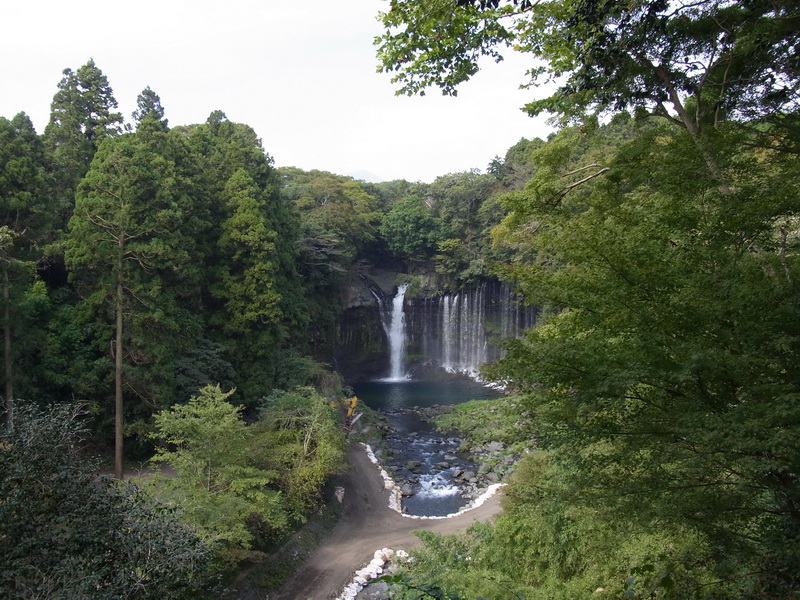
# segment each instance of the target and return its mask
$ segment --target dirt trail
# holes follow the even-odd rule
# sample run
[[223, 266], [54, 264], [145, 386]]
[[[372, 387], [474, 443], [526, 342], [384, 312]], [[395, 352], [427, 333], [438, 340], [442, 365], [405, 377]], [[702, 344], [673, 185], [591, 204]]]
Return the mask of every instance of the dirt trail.
[[497, 494], [480, 506], [461, 515], [446, 519], [413, 519], [402, 516], [388, 507], [389, 494], [377, 467], [369, 459], [362, 445], [351, 444], [347, 454], [351, 469], [343, 479], [345, 491], [341, 519], [299, 572], [272, 596], [270, 600], [326, 600], [337, 597], [351, 580], [353, 573], [371, 560], [376, 550], [383, 548], [410, 550], [421, 542], [409, 532], [422, 529], [443, 533], [453, 533], [464, 529], [474, 522], [489, 520], [500, 512], [499, 499]]

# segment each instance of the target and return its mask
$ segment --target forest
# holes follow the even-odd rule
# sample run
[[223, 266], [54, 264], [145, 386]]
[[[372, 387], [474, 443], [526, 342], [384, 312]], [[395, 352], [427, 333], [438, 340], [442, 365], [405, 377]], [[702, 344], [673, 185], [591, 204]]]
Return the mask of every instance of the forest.
[[[409, 95], [434, 87], [449, 95], [478, 71], [478, 61], [513, 50], [531, 54], [530, 89], [551, 80], [558, 89], [524, 107], [531, 114], [549, 113], [558, 129], [547, 139], [521, 140], [484, 168], [443, 175], [430, 184], [401, 180], [374, 184], [327, 172], [277, 167], [253, 129], [212, 108], [205, 123], [171, 126], [156, 91], [145, 88], [129, 121], [119, 113], [110, 82], [94, 61], [64, 69], [44, 132], [37, 133], [26, 113], [0, 118], [0, 259], [3, 305], [3, 432], [0, 438], [0, 596], [12, 598], [217, 598], [235, 573], [271, 552], [323, 506], [323, 487], [344, 465], [345, 440], [336, 403], [346, 397], [347, 385], [333, 364], [349, 281], [376, 266], [434, 280], [438, 292], [460, 290], [483, 281], [509, 281], [543, 314], [537, 326], [505, 344], [505, 356], [483, 372], [510, 393], [507, 433], [530, 449], [509, 482], [500, 517], [457, 536], [422, 535], [423, 545], [393, 589], [397, 598], [505, 599], [644, 598], [800, 598], [800, 119], [800, 9], [789, 0], [594, 1], [584, 0], [392, 0], [380, 16], [386, 31], [376, 42], [381, 68]], [[462, 429], [486, 419], [478, 402], [463, 409]], [[139, 485], [126, 475], [146, 467], [155, 473]]]

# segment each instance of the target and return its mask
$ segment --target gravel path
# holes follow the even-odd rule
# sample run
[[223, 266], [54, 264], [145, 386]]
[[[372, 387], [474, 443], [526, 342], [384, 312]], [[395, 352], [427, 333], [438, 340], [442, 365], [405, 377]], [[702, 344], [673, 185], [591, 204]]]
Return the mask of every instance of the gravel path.
[[347, 454], [351, 469], [343, 480], [345, 491], [341, 519], [300, 571], [272, 596], [269, 600], [328, 600], [337, 597], [351, 580], [354, 572], [368, 563], [373, 557], [375, 551], [384, 548], [408, 550], [419, 545], [419, 540], [410, 532], [423, 529], [443, 533], [452, 533], [465, 529], [473, 522], [489, 520], [500, 512], [499, 494], [495, 494], [480, 506], [456, 517], [441, 519], [413, 519], [404, 517], [388, 507], [389, 495], [377, 466], [370, 461], [362, 445], [351, 444]]

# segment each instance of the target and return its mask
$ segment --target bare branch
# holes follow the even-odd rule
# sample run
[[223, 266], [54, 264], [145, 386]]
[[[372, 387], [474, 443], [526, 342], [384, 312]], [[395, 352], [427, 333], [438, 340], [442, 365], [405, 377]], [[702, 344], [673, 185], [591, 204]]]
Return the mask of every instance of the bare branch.
[[561, 197], [576, 187], [592, 179], [601, 175], [610, 170], [608, 167], [604, 167], [597, 172], [590, 175], [582, 179], [567, 186], [560, 191]]

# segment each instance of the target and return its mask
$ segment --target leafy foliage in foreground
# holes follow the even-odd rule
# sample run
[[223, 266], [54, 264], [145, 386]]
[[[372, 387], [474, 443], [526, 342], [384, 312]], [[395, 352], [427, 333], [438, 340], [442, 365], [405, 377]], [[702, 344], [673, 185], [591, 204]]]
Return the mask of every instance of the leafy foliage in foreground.
[[[703, 0], [673, 3], [656, 0], [619, 1], [543, 0], [536, 2], [509, 0], [391, 0], [389, 9], [379, 14], [386, 32], [375, 40], [382, 71], [395, 73], [392, 81], [400, 85], [398, 94], [423, 94], [427, 88], [438, 86], [444, 94], [455, 95], [458, 86], [479, 71], [479, 60], [486, 56], [499, 62], [507, 48], [531, 56], [530, 86], [556, 82], [557, 86], [549, 97], [531, 102], [525, 109], [534, 115], [546, 111], [579, 120], [587, 113], [619, 111], [628, 108], [671, 118], [700, 134], [701, 121], [718, 122], [733, 115], [751, 118], [798, 110], [797, 82], [798, 6], [788, 0], [741, 2], [733, 0]], [[692, 98], [681, 111], [684, 96]]]
[[[594, 132], [567, 128], [536, 152], [537, 171], [524, 190], [503, 198], [511, 212], [496, 237], [520, 250], [503, 271], [518, 282], [532, 304], [561, 307], [524, 337], [508, 344], [508, 355], [487, 372], [510, 385], [519, 397], [519, 411], [530, 418], [530, 434], [543, 450], [524, 460], [506, 494], [505, 510], [494, 526], [478, 526], [461, 539], [429, 536], [414, 565], [416, 581], [432, 581], [461, 597], [534, 598], [616, 597], [713, 598], [789, 597], [800, 589], [798, 532], [798, 341], [797, 264], [798, 161], [781, 151], [751, 150], [755, 140], [738, 127], [719, 132], [715, 149], [730, 184], [723, 187], [708, 171], [708, 164], [688, 133], [670, 125], [644, 127], [614, 152], [603, 152], [606, 133], [620, 132], [624, 118]], [[576, 170], [581, 161], [607, 169]]]
[[253, 459], [252, 450], [259, 442], [254, 428], [248, 427], [241, 417], [241, 408], [227, 402], [233, 392], [222, 392], [218, 386], [205, 386], [184, 405], [178, 405], [156, 416], [156, 437], [163, 441], [153, 461], [169, 465], [177, 476], [157, 478], [155, 493], [185, 507], [184, 517], [197, 528], [201, 536], [220, 553], [232, 558], [252, 546], [252, 534], [247, 525], [251, 517], [256, 517], [277, 532], [283, 531], [287, 525], [280, 494], [268, 487], [277, 477], [276, 472], [260, 468]]
[[176, 513], [155, 501], [132, 484], [112, 484], [97, 476], [96, 467], [84, 458], [80, 444], [83, 412], [75, 405], [62, 404], [44, 412], [25, 405], [19, 408], [13, 434], [0, 436], [0, 597], [23, 599], [64, 598], [109, 600], [122, 597], [133, 599], [199, 598], [212, 581], [212, 555], [208, 546], [197, 537], [192, 529], [180, 521]]
[[[415, 566], [418, 576], [460, 596], [551, 598], [601, 597], [726, 598], [796, 597], [800, 588], [800, 406], [798, 270], [800, 264], [798, 126], [797, 3], [719, 0], [618, 2], [395, 0], [382, 18], [387, 31], [378, 41], [384, 70], [394, 71], [406, 94], [437, 84], [446, 94], [475, 73], [479, 56], [497, 57], [505, 44], [543, 61], [530, 72], [535, 83], [547, 79], [559, 85], [554, 94], [525, 107], [532, 115], [546, 111], [580, 127], [564, 129], [533, 153], [536, 169], [526, 186], [500, 201], [509, 214], [496, 231], [496, 242], [512, 250], [499, 272], [519, 285], [530, 303], [550, 309], [549, 320], [508, 345], [508, 355], [487, 373], [519, 394], [542, 452], [525, 461], [508, 493], [505, 513], [494, 526], [475, 527], [467, 538], [429, 538]], [[604, 128], [586, 115], [617, 114]]]
[[607, 177], [583, 192], [556, 198], [542, 185], [512, 199], [517, 223], [536, 224], [537, 259], [514, 270], [529, 297], [569, 307], [510, 348], [508, 358], [496, 368], [525, 390], [526, 402], [558, 464], [568, 472], [575, 491], [590, 505], [598, 504], [677, 528], [692, 528], [708, 540], [710, 561], [720, 579], [738, 578], [749, 572], [769, 590], [772, 578], [796, 587], [798, 511], [798, 405], [796, 268], [797, 161], [779, 152], [750, 152], [740, 131], [719, 132], [717, 155], [732, 186], [719, 186], [688, 134], [665, 127], [644, 133], [620, 152]]
[[287, 512], [293, 522], [303, 522], [307, 514], [318, 507], [321, 501], [321, 490], [331, 476], [341, 472], [344, 466], [345, 441], [338, 411], [329, 405], [326, 399], [312, 389], [303, 387], [287, 392], [275, 392], [264, 400], [261, 406], [259, 422], [254, 425], [263, 441], [258, 452], [259, 460], [267, 467], [281, 474], [278, 486], [282, 491]]
[[156, 437], [162, 444], [153, 460], [174, 470], [175, 476], [166, 474], [153, 479], [153, 494], [184, 507], [183, 516], [218, 554], [231, 565], [274, 543], [292, 525], [302, 522], [308, 511], [318, 505], [321, 487], [330, 476], [341, 469], [344, 447], [344, 441], [337, 414], [321, 396], [309, 390], [273, 394], [265, 403], [261, 421], [248, 425], [241, 417], [242, 408], [227, 401], [234, 391], [224, 392], [217, 386], [204, 386], [186, 405], [177, 405], [156, 415]]
[[425, 541], [423, 547], [415, 553], [407, 575], [414, 581], [435, 582], [437, 586], [458, 598], [486, 597], [492, 600], [597, 598], [637, 597], [686, 597], [717, 598], [741, 597], [743, 586], [736, 582], [720, 582], [708, 560], [708, 545], [701, 534], [688, 528], [665, 528], [657, 521], [645, 523], [628, 513], [587, 505], [577, 498], [567, 482], [569, 474], [556, 468], [547, 453], [541, 452], [525, 458], [518, 468], [504, 498], [504, 511], [494, 524], [475, 524], [462, 536], [441, 536], [425, 532], [417, 534]]

